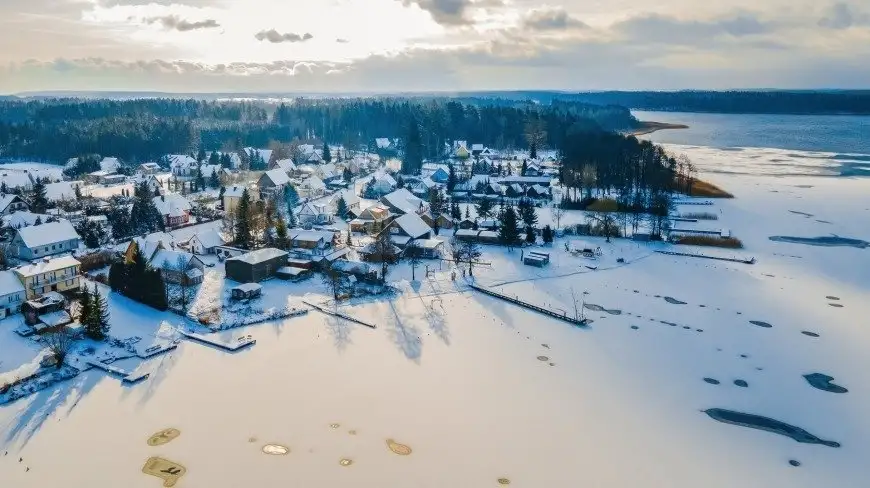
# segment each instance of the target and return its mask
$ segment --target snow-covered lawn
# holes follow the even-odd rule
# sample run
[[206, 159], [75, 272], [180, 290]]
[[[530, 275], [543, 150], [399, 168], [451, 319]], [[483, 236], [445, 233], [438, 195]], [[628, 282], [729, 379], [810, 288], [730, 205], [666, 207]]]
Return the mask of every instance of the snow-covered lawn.
[[[552, 263], [541, 269], [521, 265], [519, 252], [486, 245], [481, 260], [492, 264], [475, 270], [478, 283], [543, 304], [573, 311], [573, 295], [587, 305], [588, 328], [577, 328], [469, 290], [444, 261], [429, 280], [421, 267], [413, 284], [407, 262], [393, 269], [389, 277], [401, 293], [353, 300], [341, 312], [378, 325], [375, 330], [319, 313], [240, 329], [258, 343], [234, 355], [184, 340], [175, 351], [146, 362], [152, 376], [130, 388], [94, 371], [0, 409], [0, 449], [11, 452], [0, 460], [0, 487], [115, 486], [151, 488], [160, 482], [140, 472], [147, 458], [158, 455], [188, 468], [177, 486], [361, 486], [487, 487], [506, 477], [512, 486], [705, 487], [862, 487], [870, 474], [865, 458], [870, 449], [869, 329], [870, 249], [811, 246], [770, 241], [770, 235], [813, 237], [833, 234], [870, 241], [870, 179], [780, 179], [718, 175], [712, 180], [739, 198], [717, 202], [721, 224], [738, 234], [759, 263], [750, 265], [654, 254], [663, 245], [582, 237], [603, 247], [592, 271], [586, 259], [570, 255], [560, 239], [550, 248]], [[784, 436], [715, 421], [702, 411], [719, 407], [769, 417], [842, 444], [840, 448], [796, 442]], [[178, 315], [158, 313], [113, 295], [110, 300], [114, 333], [154, 337], [161, 322], [179, 323]], [[265, 282], [264, 304], [329, 296], [319, 278], [299, 283]], [[814, 389], [802, 376], [822, 372], [850, 391], [842, 395]], [[169, 426], [181, 430], [180, 437], [160, 447], [147, 446], [147, 437]], [[288, 456], [268, 456], [260, 450], [268, 443], [290, 447]], [[398, 456], [387, 448], [387, 438], [412, 447], [410, 456]]]

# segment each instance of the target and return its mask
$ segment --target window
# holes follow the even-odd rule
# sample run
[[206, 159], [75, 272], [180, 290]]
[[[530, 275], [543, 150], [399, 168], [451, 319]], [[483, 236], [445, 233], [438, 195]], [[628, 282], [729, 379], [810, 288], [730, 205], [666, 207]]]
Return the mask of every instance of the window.
[[48, 252], [49, 250], [50, 249], [46, 246], [44, 250], [46, 251], [44, 252]]

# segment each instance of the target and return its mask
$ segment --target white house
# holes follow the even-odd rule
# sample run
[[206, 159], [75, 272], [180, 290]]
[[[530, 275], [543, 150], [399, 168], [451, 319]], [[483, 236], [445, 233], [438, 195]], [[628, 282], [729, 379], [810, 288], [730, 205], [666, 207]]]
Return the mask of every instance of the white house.
[[173, 227], [183, 225], [189, 222], [192, 205], [187, 199], [178, 194], [170, 193], [154, 197], [152, 201], [160, 214], [163, 218], [165, 227]]
[[415, 196], [406, 189], [402, 188], [381, 197], [380, 202], [388, 207], [390, 211], [396, 214], [417, 213], [423, 213], [427, 207], [423, 200]]
[[15, 273], [11, 271], [0, 271], [0, 318], [4, 318], [20, 311], [21, 305], [26, 297], [24, 286]]
[[169, 155], [168, 158], [170, 162], [170, 168], [172, 173], [177, 176], [191, 176], [196, 175], [199, 164], [196, 159], [188, 155]]
[[294, 173], [297, 168], [292, 159], [282, 159], [275, 162], [275, 168], [283, 171], [289, 175]]
[[372, 187], [373, 191], [380, 195], [384, 195], [389, 193], [393, 191], [397, 186], [397, 182], [389, 173], [383, 173], [378, 175], [374, 176], [374, 182]]
[[66, 220], [61, 220], [57, 222], [47, 223], [36, 226], [31, 226], [16, 230], [10, 246], [13, 256], [23, 261], [28, 261], [77, 250], [80, 244], [81, 239], [70, 222]]
[[226, 245], [227, 242], [222, 235], [217, 229], [208, 229], [192, 236], [188, 243], [188, 248], [195, 254], [202, 255], [214, 253], [215, 247]]
[[426, 239], [431, 238], [432, 230], [420, 216], [414, 213], [406, 213], [393, 221], [390, 225], [390, 233], [394, 235], [409, 237], [409, 240], [420, 239]]
[[161, 274], [166, 282], [176, 284], [185, 283], [190, 284], [201, 283], [204, 276], [203, 272], [204, 264], [199, 258], [190, 253], [176, 250], [160, 249], [153, 256], [149, 263], [150, 267], [160, 270]]
[[45, 185], [46, 191], [46, 197], [48, 201], [52, 202], [76, 200], [75, 188], [81, 185], [81, 182], [63, 181]]
[[310, 202], [303, 204], [297, 212], [297, 217], [300, 224], [305, 226], [312, 225], [330, 224], [333, 220], [333, 215], [328, 206], [329, 205]]
[[289, 177], [287, 173], [281, 169], [273, 169], [262, 174], [258, 181], [258, 187], [261, 193], [272, 193], [282, 191], [284, 187], [290, 183]]
[[20, 196], [13, 194], [0, 194], [0, 215], [7, 215], [17, 211], [28, 210], [28, 205]]
[[149, 175], [159, 173], [161, 170], [160, 165], [154, 162], [149, 162], [141, 164], [137, 167], [137, 173], [143, 175]]
[[321, 179], [315, 176], [312, 176], [302, 181], [297, 190], [301, 198], [315, 198], [323, 195], [326, 191], [326, 185]]

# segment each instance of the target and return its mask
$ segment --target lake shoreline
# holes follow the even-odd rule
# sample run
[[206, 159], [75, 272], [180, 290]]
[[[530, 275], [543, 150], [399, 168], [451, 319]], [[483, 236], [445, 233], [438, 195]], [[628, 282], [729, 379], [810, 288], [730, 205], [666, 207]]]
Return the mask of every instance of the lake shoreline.
[[688, 129], [690, 126], [683, 124], [679, 124], [650, 121], [640, 121], [638, 127], [625, 133], [628, 136], [640, 136], [650, 134], [654, 132], [662, 130], [683, 129]]

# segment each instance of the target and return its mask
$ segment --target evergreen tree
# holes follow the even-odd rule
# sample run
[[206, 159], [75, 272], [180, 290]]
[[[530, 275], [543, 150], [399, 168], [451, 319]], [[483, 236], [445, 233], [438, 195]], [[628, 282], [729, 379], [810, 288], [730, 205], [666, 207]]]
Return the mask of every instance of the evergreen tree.
[[253, 244], [253, 233], [250, 219], [251, 213], [251, 200], [247, 187], [243, 192], [236, 210], [237, 214], [237, 219], [235, 232], [236, 236], [236, 242], [238, 246], [244, 249], [250, 249]]
[[510, 206], [506, 206], [500, 213], [500, 225], [498, 237], [502, 244], [510, 247], [516, 245], [520, 240], [520, 231], [515, 210]]
[[88, 323], [85, 327], [85, 334], [92, 339], [97, 340], [104, 340], [109, 332], [110, 328], [109, 320], [110, 316], [107, 303], [100, 293], [95, 284], [93, 291], [91, 317]]
[[336, 204], [336, 215], [341, 218], [344, 218], [347, 214], [349, 210], [346, 202], [343, 196], [340, 196]]
[[[480, 219], [486, 219], [490, 217], [492, 212], [492, 201], [487, 198], [483, 198], [476, 204], [476, 210], [477, 214]], [[465, 216], [468, 217], [468, 215]]]
[[421, 137], [419, 127], [416, 120], [412, 119], [409, 124], [405, 146], [404, 158], [402, 162], [402, 173], [407, 174], [419, 174], [422, 167], [423, 152]]
[[525, 176], [528, 168], [527, 161], [525, 160], [523, 160], [520, 171], [520, 175], [518, 176]]
[[37, 213], [45, 213], [48, 207], [49, 202], [48, 202], [46, 194], [46, 188], [45, 184], [41, 179], [37, 178], [36, 182], [33, 185], [32, 196], [30, 206], [32, 212]]
[[197, 155], [196, 158], [197, 163], [200, 163], [206, 160], [206, 154], [204, 148], [200, 147]]
[[42, 224], [43, 223], [41, 217], [42, 216], [37, 216], [33, 224], [34, 226], [38, 226]]
[[94, 308], [93, 297], [87, 288], [87, 286], [84, 286], [81, 293], [81, 297], [79, 301], [78, 316], [78, 320], [87, 335], [90, 336], [89, 329], [88, 328], [94, 314]]
[[553, 232], [550, 226], [551, 225], [545, 225], [542, 231], [542, 239], [544, 243], [548, 244], [553, 242]]
[[532, 159], [537, 159], [537, 144], [533, 141], [530, 145], [530, 156], [528, 156]]
[[324, 141], [322, 152], [322, 158], [325, 163], [330, 163], [332, 160], [332, 158], [328, 144]]
[[289, 244], [288, 233], [287, 225], [284, 219], [278, 218], [276, 222], [275, 228], [276, 238], [275, 245], [280, 249], [285, 250], [289, 248]]
[[216, 151], [212, 151], [208, 159], [208, 164], [211, 165], [216, 165], [220, 164], [220, 157]]
[[451, 205], [451, 218], [455, 220], [461, 220], [462, 218], [461, 208], [457, 202], [452, 202]]
[[526, 226], [526, 242], [533, 244], [536, 242], [536, 234], [534, 228], [531, 226]]
[[292, 209], [299, 205], [299, 198], [298, 193], [294, 186], [289, 184], [284, 187], [283, 193], [284, 199], [289, 214], [293, 214]]
[[232, 167], [232, 158], [229, 153], [222, 153], [219, 159], [219, 163], [223, 169], [224, 168], [231, 169]]
[[452, 194], [458, 181], [457, 182], [457, 177], [454, 164], [450, 164], [449, 167], [448, 179], [446, 184], [447, 192]]
[[218, 171], [212, 171], [212, 172], [209, 178], [209, 185], [212, 189], [216, 189], [221, 186], [220, 183], [220, 179], [218, 175]]
[[347, 182], [351, 182], [353, 179], [353, 175], [351, 171], [348, 167], [343, 168], [342, 176], [343, 180]]
[[534, 206], [530, 199], [524, 198], [519, 201], [518, 208], [519, 216], [525, 226], [534, 228], [538, 222], [538, 218]]
[[405, 187], [405, 183], [404, 179], [401, 174], [396, 176], [396, 187], [397, 189], [401, 189]]
[[298, 227], [298, 223], [297, 218], [292, 208], [288, 208], [287, 214], [287, 225], [291, 228], [296, 228]]
[[202, 171], [202, 165], [197, 165], [197, 172], [195, 182], [196, 187], [195, 187], [194, 191], [200, 191], [205, 189], [205, 179], [204, 175]]
[[108, 280], [110, 288], [115, 291], [123, 294], [127, 280], [126, 273], [127, 275], [127, 266], [122, 262], [115, 262], [110, 265]]
[[165, 283], [159, 270], [150, 269], [146, 272], [144, 281], [145, 285], [145, 289], [141, 302], [158, 310], [164, 311], [168, 309], [168, 300]]
[[466, 218], [464, 219], [470, 219], [470, 206], [466, 206], [465, 213], [464, 217]]

